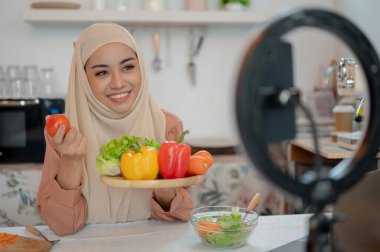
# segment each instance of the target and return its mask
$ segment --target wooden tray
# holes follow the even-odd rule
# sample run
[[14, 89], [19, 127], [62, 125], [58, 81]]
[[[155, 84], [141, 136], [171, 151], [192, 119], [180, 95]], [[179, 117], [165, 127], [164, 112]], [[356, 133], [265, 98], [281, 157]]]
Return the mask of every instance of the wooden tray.
[[155, 188], [167, 188], [186, 187], [197, 184], [203, 181], [205, 175], [200, 175], [182, 178], [176, 179], [167, 179], [145, 180], [128, 180], [121, 176], [114, 176], [116, 177], [102, 175], [101, 178], [102, 181], [109, 186], [113, 187], [124, 188], [138, 188], [142, 189]]
[[7, 248], [4, 250], [0, 247], [0, 251], [6, 251], [11, 252], [18, 251], [16, 252], [24, 251], [45, 252], [46, 252], [50, 251], [52, 246], [51, 243], [45, 240], [38, 239], [20, 236], [18, 236], [15, 242], [10, 244], [7, 244]]

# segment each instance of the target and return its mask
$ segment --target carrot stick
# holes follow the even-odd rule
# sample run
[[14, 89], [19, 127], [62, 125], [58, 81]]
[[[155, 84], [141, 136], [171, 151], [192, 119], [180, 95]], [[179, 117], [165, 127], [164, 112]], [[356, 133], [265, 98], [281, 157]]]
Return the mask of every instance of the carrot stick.
[[205, 221], [201, 220], [202, 221], [198, 221], [198, 225], [203, 226], [208, 228], [217, 229], [222, 229], [222, 226], [218, 223], [209, 221]]
[[8, 248], [7, 247], [7, 244], [10, 244], [15, 242], [17, 238], [17, 235], [5, 233], [0, 233], [0, 246], [4, 249]]
[[17, 237], [15, 234], [13, 237], [8, 240], [8, 243], [14, 243], [16, 241]]

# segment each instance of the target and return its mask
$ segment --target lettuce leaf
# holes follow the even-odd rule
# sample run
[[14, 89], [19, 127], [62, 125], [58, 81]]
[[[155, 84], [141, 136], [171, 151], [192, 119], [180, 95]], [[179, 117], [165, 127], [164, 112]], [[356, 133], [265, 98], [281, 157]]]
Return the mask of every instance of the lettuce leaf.
[[224, 214], [224, 215], [217, 217], [216, 222], [220, 224], [225, 232], [205, 233], [206, 239], [208, 243], [218, 247], [226, 246], [230, 247], [237, 246], [245, 242], [245, 241], [250, 234], [251, 230], [243, 229], [244, 225], [243, 218], [239, 211], [239, 207], [237, 207], [232, 209], [232, 213], [229, 215]]

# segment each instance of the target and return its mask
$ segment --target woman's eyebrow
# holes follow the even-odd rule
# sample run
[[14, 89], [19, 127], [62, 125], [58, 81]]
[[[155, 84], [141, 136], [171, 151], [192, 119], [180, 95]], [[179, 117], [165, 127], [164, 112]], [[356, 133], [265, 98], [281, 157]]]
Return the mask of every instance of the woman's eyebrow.
[[92, 69], [97, 68], [104, 68], [109, 66], [105, 64], [97, 64], [99, 65], [94, 65], [91, 67]]
[[[106, 64], [96, 64], [98, 65], [94, 65], [91, 67], [92, 69], [97, 68], [104, 68], [109, 66]], [[136, 58], [132, 57], [130, 57], [125, 59], [121, 61], [120, 61], [119, 65], [120, 63], [120, 65], [132, 60], [136, 60]]]
[[136, 60], [136, 58], [132, 57], [128, 57], [130, 58], [127, 58], [123, 60], [119, 63], [120, 65], [132, 60]]

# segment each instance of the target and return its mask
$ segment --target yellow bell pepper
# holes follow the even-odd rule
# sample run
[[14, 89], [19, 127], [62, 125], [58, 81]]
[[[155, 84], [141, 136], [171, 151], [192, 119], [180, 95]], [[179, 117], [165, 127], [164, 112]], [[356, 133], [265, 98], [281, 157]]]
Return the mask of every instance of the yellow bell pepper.
[[130, 150], [122, 154], [120, 164], [120, 169], [123, 176], [128, 180], [152, 180], [156, 179], [159, 172], [158, 157], [158, 150], [153, 147], [147, 146], [140, 148], [141, 152], [137, 152], [134, 150]]

